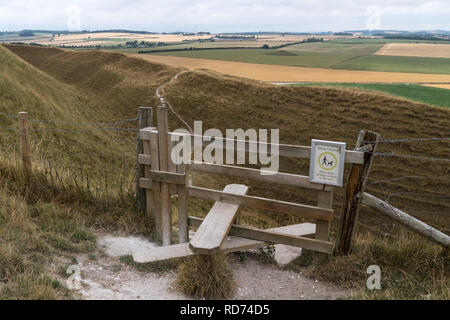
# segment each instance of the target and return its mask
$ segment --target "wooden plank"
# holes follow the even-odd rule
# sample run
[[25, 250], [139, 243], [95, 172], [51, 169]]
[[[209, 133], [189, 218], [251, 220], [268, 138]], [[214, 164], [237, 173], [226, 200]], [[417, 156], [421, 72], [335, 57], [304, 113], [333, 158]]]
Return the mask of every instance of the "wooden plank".
[[[169, 139], [168, 140], [168, 172], [175, 174], [177, 174], [177, 167], [172, 161], [171, 157], [171, 153], [172, 149], [175, 144], [175, 142], [174, 142]], [[165, 181], [169, 183], [169, 194], [177, 194], [178, 192], [177, 184], [179, 184], [180, 183], [170, 183], [169, 181]], [[179, 177], [179, 178], [183, 179], [179, 181], [183, 182], [181, 184], [185, 184], [185, 177]]]
[[362, 204], [366, 205], [391, 218], [403, 225], [409, 229], [430, 240], [446, 248], [450, 248], [450, 237], [438, 230], [411, 216], [406, 213], [375, 197], [369, 194], [364, 192], [361, 200]]
[[[139, 180], [139, 184], [140, 188], [147, 189], [149, 190], [146, 190], [152, 192], [152, 185], [160, 185], [159, 184], [159, 182], [155, 181], [154, 184], [152, 184], [152, 180], [148, 178], [140, 178]], [[171, 193], [169, 188], [169, 193], [172, 195], [177, 195], [178, 193], [178, 191], [175, 192], [177, 193]]]
[[[329, 221], [317, 219], [316, 222], [316, 239], [320, 240], [329, 241], [330, 235], [330, 230], [331, 224]], [[333, 191], [320, 191], [318, 195], [318, 207], [329, 209], [332, 209]]]
[[[151, 180], [161, 182], [172, 184], [186, 184], [186, 178], [184, 174], [173, 173], [169, 172], [158, 171], [150, 170], [149, 175]], [[175, 191], [170, 193], [176, 193], [176, 188]]]
[[[223, 201], [216, 201], [197, 231], [194, 237], [190, 241], [189, 247], [193, 251], [200, 254], [214, 254], [218, 252], [230, 229], [240, 205], [228, 203]], [[248, 186], [237, 184], [231, 184], [224, 187], [224, 192], [232, 194], [245, 195], [248, 190]]]
[[188, 218], [188, 206], [187, 202], [188, 198], [188, 193], [187, 189], [188, 181], [187, 177], [188, 177], [186, 170], [186, 165], [182, 164], [177, 166], [177, 172], [184, 175], [186, 180], [184, 185], [177, 185], [178, 197], [178, 213], [179, 235], [179, 242], [184, 243], [189, 241]]
[[[189, 243], [185, 243], [162, 247], [157, 247], [133, 252], [133, 258], [136, 263], [146, 263], [166, 260], [186, 257], [196, 255], [193, 251], [189, 249]], [[224, 253], [226, 253], [264, 247], [270, 244], [265, 242], [236, 237], [234, 236], [228, 236], [225, 240], [221, 248]], [[294, 225], [283, 227], [268, 229], [268, 231], [278, 232], [295, 236], [306, 236], [315, 233], [315, 225], [310, 223], [304, 223], [302, 224]], [[203, 220], [199, 218], [189, 217], [190, 223], [200, 225]], [[231, 231], [238, 226], [232, 226]]]
[[138, 163], [141, 165], [151, 165], [151, 156], [146, 154], [139, 154], [138, 157]]
[[208, 200], [220, 201], [261, 209], [271, 210], [273, 211], [291, 214], [313, 219], [319, 219], [329, 221], [333, 218], [333, 210], [300, 204], [276, 200], [259, 197], [251, 196], [230, 194], [222, 191], [198, 187], [190, 186], [188, 188], [189, 197], [190, 196]]
[[188, 165], [189, 170], [193, 171], [216, 174], [239, 177], [280, 184], [316, 190], [332, 190], [332, 187], [314, 183], [311, 183], [308, 176], [296, 175], [297, 174], [282, 173], [278, 172], [271, 175], [261, 175], [261, 170], [242, 167], [204, 163], [194, 163]]
[[[186, 165], [182, 164], [176, 166], [175, 163], [178, 163], [180, 159], [172, 159], [172, 150], [175, 145], [175, 141], [169, 140], [169, 152], [170, 158], [169, 163], [173, 164], [173, 168], [176, 172], [184, 177], [184, 184], [173, 185], [176, 189], [178, 195], [177, 199], [178, 209], [178, 226], [179, 228], [178, 233], [179, 243], [184, 243], [189, 241], [188, 219], [187, 196], [187, 183], [188, 181], [186, 171]], [[169, 191], [172, 192], [170, 189], [169, 187]]]
[[[168, 161], [169, 156], [168, 151], [168, 120], [167, 107], [161, 106], [157, 106], [158, 145], [159, 149], [159, 171], [168, 171]], [[171, 207], [169, 191], [169, 185], [165, 182], [161, 182], [161, 190], [160, 194], [161, 204], [162, 237], [163, 245], [166, 246], [171, 244], [172, 234], [172, 226]]]
[[[266, 152], [270, 152], [272, 145], [278, 147], [280, 157], [281, 156], [299, 158], [310, 158], [311, 152], [311, 146], [302, 146], [283, 144], [272, 144], [260, 143], [266, 146], [268, 151]], [[364, 152], [360, 151], [353, 150], [347, 150], [345, 157], [345, 162], [349, 163], [358, 164], [362, 164], [364, 161]], [[235, 142], [239, 142], [244, 144], [245, 151], [248, 152], [254, 144], [258, 144], [258, 142], [250, 141], [246, 140], [246, 141], [237, 140], [222, 138], [217, 138], [217, 141], [221, 141], [224, 149], [227, 141]], [[149, 135], [149, 131], [145, 129], [140, 129], [140, 136], [142, 140], [148, 139]], [[211, 141], [202, 141], [203, 145], [208, 145]], [[180, 134], [171, 132], [169, 135], [180, 135]], [[195, 135], [190, 135], [193, 140]], [[235, 150], [242, 150], [239, 148], [235, 148]], [[196, 137], [202, 137], [201, 135]]]
[[[154, 203], [153, 208], [157, 238], [160, 241], [162, 241], [162, 229], [161, 206], [161, 195], [160, 197], [161, 183], [154, 181], [156, 182], [152, 182], [152, 187], [153, 201]], [[149, 140], [148, 147], [151, 151], [148, 152], [151, 154], [151, 170], [159, 170], [159, 160], [158, 139], [158, 135], [157, 131], [153, 131], [151, 135]], [[148, 174], [147, 178], [149, 178], [149, 170], [146, 170], [146, 174]], [[144, 152], [146, 152], [146, 145], [144, 142]]]
[[324, 241], [303, 237], [294, 236], [285, 234], [284, 233], [271, 231], [254, 229], [249, 227], [239, 226], [239, 228], [234, 228], [232, 233], [234, 236], [272, 243], [275, 244], [283, 244], [291, 246], [300, 247], [306, 249], [324, 253], [331, 254], [332, 252], [332, 243], [328, 241]]
[[381, 137], [378, 133], [366, 130], [361, 130], [358, 137], [355, 149], [366, 148], [370, 146], [371, 152], [366, 152], [363, 164], [353, 164], [349, 176], [347, 184], [345, 198], [341, 216], [336, 248], [339, 255], [345, 255], [350, 253], [352, 249], [352, 242], [356, 227], [356, 222], [358, 218], [360, 203], [360, 196], [364, 191], [366, 183], [370, 170], [378, 143]]

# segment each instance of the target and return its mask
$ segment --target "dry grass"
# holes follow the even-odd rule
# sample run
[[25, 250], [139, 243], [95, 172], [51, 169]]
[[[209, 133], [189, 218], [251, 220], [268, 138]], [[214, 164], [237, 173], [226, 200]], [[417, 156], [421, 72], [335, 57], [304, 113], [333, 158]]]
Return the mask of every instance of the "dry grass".
[[226, 256], [220, 252], [219, 254], [210, 256], [200, 255], [194, 256], [188, 259], [179, 266], [178, 275], [176, 282], [178, 289], [186, 295], [198, 299], [225, 299], [230, 297], [233, 295], [235, 288], [235, 284], [232, 275], [232, 273], [228, 267]]
[[[312, 278], [332, 282], [346, 288], [353, 289], [351, 299], [439, 299], [446, 300], [450, 299], [450, 289], [449, 285], [450, 275], [448, 271], [450, 266], [450, 256], [440, 247], [428, 242], [424, 242], [422, 238], [407, 231], [401, 231], [397, 237], [388, 237], [382, 238], [370, 232], [365, 231], [357, 234], [355, 241], [355, 247], [352, 255], [341, 257], [332, 257], [321, 264], [311, 264], [312, 260], [302, 256], [293, 261], [286, 268], [296, 270], [301, 269], [303, 273]], [[381, 290], [367, 290], [366, 281], [369, 276], [365, 270], [371, 265], [378, 265], [381, 270]]]

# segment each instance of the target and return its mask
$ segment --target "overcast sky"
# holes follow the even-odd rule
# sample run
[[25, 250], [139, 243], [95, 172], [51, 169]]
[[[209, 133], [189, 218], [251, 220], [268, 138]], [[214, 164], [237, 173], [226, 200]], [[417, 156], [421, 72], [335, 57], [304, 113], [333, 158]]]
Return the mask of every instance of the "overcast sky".
[[162, 1], [148, 0], [89, 0], [71, 1], [49, 0], [0, 0], [0, 30], [45, 29], [57, 30], [80, 29], [92, 30], [109, 29], [127, 29], [166, 32], [181, 31], [197, 32], [201, 31], [220, 32], [255, 31], [290, 31], [295, 32], [310, 31], [339, 31], [361, 29], [429, 30], [440, 29], [450, 30], [450, 1], [398, 0], [230, 0], [221, 1], [215, 0], [166, 0]]

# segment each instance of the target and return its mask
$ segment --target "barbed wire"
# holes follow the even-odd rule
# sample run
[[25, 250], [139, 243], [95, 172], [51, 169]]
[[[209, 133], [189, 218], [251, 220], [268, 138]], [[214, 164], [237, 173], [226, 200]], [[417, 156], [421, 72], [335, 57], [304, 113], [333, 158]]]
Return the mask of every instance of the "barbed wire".
[[368, 181], [368, 184], [376, 184], [388, 182], [399, 181], [405, 179], [424, 179], [442, 181], [450, 181], [450, 179], [437, 177], [421, 176], [400, 176], [402, 177], [397, 177], [393, 178], [380, 180], [374, 181]]
[[[66, 121], [50, 119], [39, 119], [29, 118], [28, 121], [33, 122], [57, 123], [64, 124], [72, 124], [76, 126], [86, 126], [107, 125], [116, 125], [124, 123], [131, 122], [139, 120], [139, 118], [119, 119], [121, 120], [106, 122], [90, 122], [82, 123], [74, 121]], [[0, 115], [4, 116], [4, 117], [16, 119], [20, 118], [20, 117], [16, 115], [3, 112], [0, 112]]]
[[[450, 141], [450, 137], [431, 137], [429, 138], [412, 138], [392, 139], [382, 139], [377, 142], [379, 143], [391, 143], [410, 142], [429, 141]], [[371, 141], [363, 140], [363, 142], [369, 143], [373, 143], [375, 141]]]
[[421, 160], [430, 161], [435, 161], [450, 162], [450, 159], [446, 158], [438, 158], [428, 157], [409, 155], [402, 155], [391, 153], [386, 153], [374, 152], [375, 157], [376, 156], [387, 157], [393, 157], [404, 158]]

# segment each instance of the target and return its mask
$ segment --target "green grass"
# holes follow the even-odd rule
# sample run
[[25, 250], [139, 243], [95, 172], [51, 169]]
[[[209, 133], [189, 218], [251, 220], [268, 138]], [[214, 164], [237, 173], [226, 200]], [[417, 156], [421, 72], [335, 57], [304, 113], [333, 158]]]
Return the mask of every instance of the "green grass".
[[450, 59], [446, 58], [407, 57], [399, 56], [367, 55], [366, 55], [337, 64], [332, 68], [336, 69], [357, 70], [393, 72], [418, 73], [441, 74], [450, 74]]
[[303, 86], [332, 86], [356, 88], [366, 90], [378, 91], [400, 97], [440, 107], [450, 108], [450, 90], [409, 84], [371, 84], [349, 83], [316, 83], [312, 84], [299, 84]]
[[285, 47], [284, 50], [292, 51], [295, 52], [299, 51], [316, 52], [339, 53], [349, 53], [355, 56], [363, 55], [372, 54], [378, 51], [384, 45], [381, 43], [356, 43], [352, 44], [344, 43], [339, 43], [328, 41], [326, 42], [319, 42], [298, 44]]

